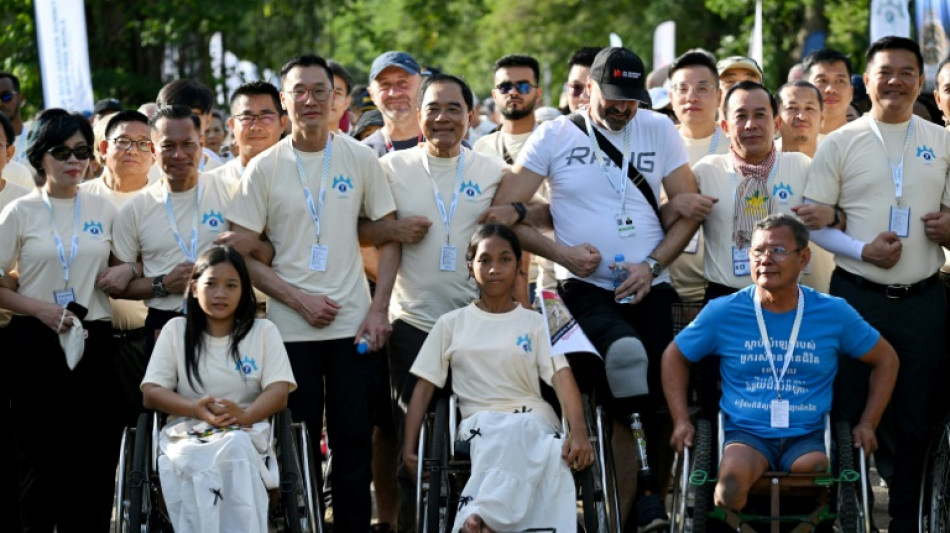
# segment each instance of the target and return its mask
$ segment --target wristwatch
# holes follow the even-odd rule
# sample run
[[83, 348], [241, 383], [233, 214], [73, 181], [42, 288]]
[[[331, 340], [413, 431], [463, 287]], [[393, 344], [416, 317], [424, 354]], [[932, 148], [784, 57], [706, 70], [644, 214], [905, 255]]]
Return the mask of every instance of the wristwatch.
[[662, 272], [664, 268], [660, 262], [655, 258], [649, 255], [644, 261], [649, 267], [651, 272], [654, 279], [658, 277]]
[[833, 207], [834, 217], [833, 222], [826, 227], [836, 227], [840, 222], [840, 215], [839, 213], [840, 209], [838, 205], [834, 205]]
[[163, 279], [164, 275], [159, 275], [153, 278], [152, 285], [152, 289], [155, 297], [159, 298], [167, 296], [168, 294], [163, 283]]

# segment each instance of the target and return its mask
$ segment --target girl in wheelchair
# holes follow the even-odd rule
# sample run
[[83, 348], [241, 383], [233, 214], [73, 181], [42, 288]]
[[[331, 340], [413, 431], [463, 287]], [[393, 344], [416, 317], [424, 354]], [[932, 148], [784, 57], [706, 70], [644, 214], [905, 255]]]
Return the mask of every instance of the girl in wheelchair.
[[186, 294], [186, 316], [172, 319], [161, 331], [141, 385], [145, 407], [169, 414], [159, 439], [158, 469], [167, 510], [176, 531], [267, 531], [268, 488], [277, 487], [276, 461], [268, 447], [269, 424], [266, 419], [286, 406], [288, 395], [296, 385], [282, 340], [275, 325], [266, 319], [255, 319], [256, 303], [246, 266], [240, 254], [230, 247], [212, 247], [197, 259]]
[[[419, 378], [408, 408], [403, 456], [409, 472], [416, 473], [418, 432], [435, 390], [444, 386], [451, 368], [453, 392], [458, 396], [462, 419], [458, 434], [470, 442], [471, 476], [461, 495], [461, 505], [452, 531], [520, 531], [535, 527], [567, 532], [576, 530], [575, 488], [570, 469], [581, 470], [593, 462], [593, 451], [586, 435], [584, 417], [577, 385], [563, 355], [552, 356], [542, 315], [519, 306], [512, 296], [522, 248], [513, 232], [503, 225], [482, 226], [471, 238], [466, 257], [469, 270], [480, 290], [480, 298], [468, 306], [443, 315], [431, 330], [410, 371]], [[554, 386], [568, 422], [567, 435], [562, 435], [555, 411], [541, 396], [539, 378]]]

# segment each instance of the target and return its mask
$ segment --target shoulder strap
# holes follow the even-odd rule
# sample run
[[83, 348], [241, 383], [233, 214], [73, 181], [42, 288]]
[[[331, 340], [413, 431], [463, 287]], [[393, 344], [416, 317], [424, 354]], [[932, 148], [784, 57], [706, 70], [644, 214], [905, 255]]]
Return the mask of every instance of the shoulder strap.
[[[626, 170], [626, 175], [637, 188], [648, 202], [652, 208], [658, 219], [662, 222], [657, 201], [647, 181], [641, 173], [635, 167], [631, 161]], [[622, 163], [622, 155], [618, 149], [599, 131], [595, 128], [593, 128], [596, 139], [600, 148], [609, 158], [619, 168]], [[586, 122], [583, 116], [576, 112], [569, 115], [568, 119], [586, 135], [588, 132]]]

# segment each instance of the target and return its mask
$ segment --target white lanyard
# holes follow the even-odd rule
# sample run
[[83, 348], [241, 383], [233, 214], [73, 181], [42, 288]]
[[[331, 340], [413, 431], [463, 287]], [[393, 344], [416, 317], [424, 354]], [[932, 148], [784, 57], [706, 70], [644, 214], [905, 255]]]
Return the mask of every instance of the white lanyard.
[[796, 313], [786, 351], [781, 374], [776, 371], [774, 359], [766, 326], [764, 321], [761, 303], [761, 298], [756, 288], [754, 294], [754, 306], [758, 327], [775, 382], [775, 389], [780, 400], [781, 398], [780, 386], [789, 367], [793, 356], [794, 350], [796, 344], [803, 315], [804, 305], [804, 295], [799, 285], [798, 290], [798, 301]]
[[881, 143], [884, 149], [884, 153], [888, 160], [890, 166], [895, 189], [895, 196], [899, 202], [903, 195], [903, 169], [904, 157], [907, 150], [914, 135], [915, 127], [915, 117], [911, 116], [907, 128], [904, 145], [902, 150], [900, 159], [898, 164], [894, 165], [887, 153], [887, 147], [876, 120], [869, 117], [869, 121], [872, 131]]
[[594, 153], [597, 159], [603, 174], [613, 189], [619, 193], [621, 200], [621, 213], [626, 212], [626, 198], [625, 193], [628, 181], [627, 176], [627, 170], [630, 164], [630, 124], [625, 125], [623, 135], [623, 142], [622, 161], [620, 169], [620, 179], [619, 188], [614, 184], [608, 171], [607, 161], [599, 147], [588, 112], [583, 114], [586, 123], [588, 136]]
[[70, 269], [75, 260], [78, 252], [80, 228], [81, 198], [79, 191], [77, 191], [74, 200], [73, 229], [73, 234], [71, 240], [70, 255], [67, 259], [61, 237], [57, 231], [51, 203], [45, 188], [41, 188], [42, 198], [50, 214], [51, 226], [58, 257], [64, 272], [65, 287], [68, 287], [70, 275]]
[[325, 187], [330, 168], [332, 153], [332, 138], [328, 132], [326, 143], [324, 150], [323, 163], [320, 182], [320, 188], [318, 194], [318, 200], [315, 206], [313, 197], [303, 165], [298, 153], [294, 152], [298, 171], [298, 175], [316, 231], [316, 243], [320, 244], [321, 228], [320, 221], [325, 199]]
[[446, 243], [448, 244], [450, 240], [450, 226], [457, 207], [464, 169], [465, 149], [461, 148], [458, 158], [455, 182], [453, 189], [451, 206], [449, 212], [446, 213], [444, 202], [436, 182], [431, 173], [428, 160], [429, 155], [423, 147], [423, 165], [432, 185], [437, 206], [445, 227], [446, 233]]
[[188, 261], [193, 263], [197, 260], [198, 237], [198, 221], [200, 209], [200, 204], [203, 194], [203, 182], [199, 176], [197, 184], [197, 190], [194, 215], [192, 227], [190, 235], [191, 239], [190, 248], [185, 242], [178, 228], [173, 209], [169, 190], [167, 182], [163, 188], [164, 194], [164, 206], [169, 225], [176, 241]]
[[718, 127], [714, 126], [714, 132], [710, 147], [708, 153], [710, 155], [716, 154], [720, 140], [720, 134], [721, 130]]
[[[733, 205], [735, 206], [738, 200], [737, 195], [737, 190], [739, 183], [737, 175], [738, 173], [730, 161], [729, 160], [728, 164], [732, 187]], [[776, 157], [766, 182], [766, 188], [771, 191], [771, 186], [774, 182], [777, 172], [782, 154], [781, 150], [776, 152]]]

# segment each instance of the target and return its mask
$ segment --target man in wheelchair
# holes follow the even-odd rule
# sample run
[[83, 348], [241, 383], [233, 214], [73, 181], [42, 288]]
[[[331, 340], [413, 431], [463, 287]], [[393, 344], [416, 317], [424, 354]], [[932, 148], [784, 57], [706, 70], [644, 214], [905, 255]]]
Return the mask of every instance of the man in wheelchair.
[[845, 301], [798, 285], [799, 277], [809, 262], [808, 230], [797, 218], [777, 213], [757, 222], [749, 250], [753, 285], [734, 294], [711, 301], [698, 316], [666, 349], [662, 363], [663, 386], [674, 423], [671, 445], [678, 451], [693, 444], [694, 431], [687, 404], [687, 385], [690, 365], [711, 354], [720, 356], [722, 398], [720, 402], [725, 433], [714, 504], [737, 513], [746, 505], [749, 489], [768, 470], [799, 472], [821, 472], [828, 466], [823, 437], [825, 414], [831, 410], [833, 381], [838, 367], [839, 354], [853, 357], [871, 366], [868, 397], [860, 421], [852, 430], [854, 446], [871, 454], [877, 447], [875, 432], [896, 380], [898, 360], [892, 346]]

